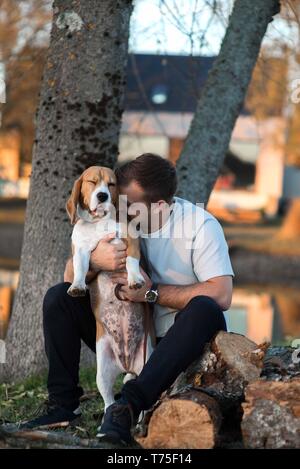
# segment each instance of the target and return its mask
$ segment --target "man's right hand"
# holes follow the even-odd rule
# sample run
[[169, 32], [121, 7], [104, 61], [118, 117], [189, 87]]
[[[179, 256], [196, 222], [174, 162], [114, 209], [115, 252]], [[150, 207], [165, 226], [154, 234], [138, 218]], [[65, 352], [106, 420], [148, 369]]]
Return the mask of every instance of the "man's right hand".
[[105, 271], [110, 271], [121, 270], [125, 269], [126, 265], [127, 247], [125, 243], [121, 240], [117, 243], [111, 243], [111, 240], [116, 237], [116, 233], [110, 233], [100, 240], [96, 248], [92, 251], [90, 259], [90, 266], [91, 270], [96, 271], [104, 270]]

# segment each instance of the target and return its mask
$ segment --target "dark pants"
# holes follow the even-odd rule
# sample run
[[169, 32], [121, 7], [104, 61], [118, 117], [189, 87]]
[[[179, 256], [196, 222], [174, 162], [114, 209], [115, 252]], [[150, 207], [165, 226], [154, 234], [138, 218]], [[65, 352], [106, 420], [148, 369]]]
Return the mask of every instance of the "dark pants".
[[[174, 323], [163, 338], [159, 339], [155, 349], [139, 376], [123, 385], [122, 392], [132, 404], [137, 412], [150, 408], [156, 401], [162, 392], [168, 388], [182, 371], [203, 352], [204, 346], [214, 335], [218, 330], [226, 330], [226, 324], [222, 310], [212, 298], [203, 295], [199, 295], [190, 300], [186, 307], [177, 313]], [[55, 285], [48, 290], [44, 298], [43, 307], [43, 322], [45, 342], [45, 348], [49, 363], [48, 386], [49, 398], [54, 399], [63, 406], [70, 409], [76, 408], [83, 391], [79, 384], [79, 367], [81, 343], [81, 339], [95, 352], [96, 330], [95, 319], [91, 309], [89, 296], [76, 298], [69, 296], [66, 291], [71, 284], [66, 282]]]

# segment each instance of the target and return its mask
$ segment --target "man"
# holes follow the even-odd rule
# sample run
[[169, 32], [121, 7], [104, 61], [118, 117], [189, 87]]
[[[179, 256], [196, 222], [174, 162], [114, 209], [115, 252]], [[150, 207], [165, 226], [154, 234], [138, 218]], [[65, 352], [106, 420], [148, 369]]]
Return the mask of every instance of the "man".
[[[122, 299], [139, 302], [152, 301], [157, 344], [152, 354], [138, 377], [124, 384], [116, 402], [107, 408], [99, 433], [104, 439], [131, 443], [131, 431], [141, 411], [150, 408], [182, 371], [203, 352], [204, 346], [219, 330], [227, 330], [223, 312], [230, 307], [232, 295], [232, 279], [234, 275], [228, 253], [228, 248], [221, 225], [212, 215], [202, 208], [175, 196], [177, 180], [175, 167], [162, 157], [147, 153], [118, 168], [116, 174], [121, 195], [127, 196], [129, 213], [137, 206], [145, 208], [140, 216], [141, 249], [147, 268], [142, 271], [145, 281], [145, 286], [138, 290], [129, 289], [124, 269], [126, 257], [126, 247], [124, 243], [110, 244], [113, 234], [101, 240], [92, 254], [87, 283], [101, 270], [111, 271], [113, 281], [122, 285], [119, 294]], [[43, 304], [45, 347], [49, 363], [48, 387], [49, 399], [47, 413], [23, 425], [32, 428], [43, 425], [73, 422], [78, 417], [79, 398], [84, 391], [78, 385], [78, 380], [81, 338], [94, 352], [96, 328], [94, 316], [91, 309], [89, 297], [75, 298], [68, 296], [67, 290], [73, 278], [72, 259], [67, 262], [63, 283], [54, 286], [46, 293]]]

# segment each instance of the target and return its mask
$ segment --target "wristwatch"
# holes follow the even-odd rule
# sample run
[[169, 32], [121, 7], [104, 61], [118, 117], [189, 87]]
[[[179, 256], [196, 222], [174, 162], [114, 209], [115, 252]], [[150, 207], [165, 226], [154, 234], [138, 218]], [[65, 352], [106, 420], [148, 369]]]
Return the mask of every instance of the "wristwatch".
[[149, 290], [147, 290], [145, 294], [145, 298], [146, 302], [153, 303], [154, 303], [157, 301], [158, 297], [158, 284], [154, 282], [153, 282]]

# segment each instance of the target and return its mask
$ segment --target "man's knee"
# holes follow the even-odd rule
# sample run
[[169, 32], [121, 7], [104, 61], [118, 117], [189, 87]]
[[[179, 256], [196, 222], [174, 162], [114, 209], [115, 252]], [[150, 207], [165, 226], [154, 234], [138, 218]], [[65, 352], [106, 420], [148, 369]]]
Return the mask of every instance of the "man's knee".
[[186, 308], [188, 310], [183, 312], [183, 315], [188, 314], [187, 316], [191, 317], [195, 321], [199, 320], [201, 323], [206, 318], [210, 321], [215, 321], [219, 324], [222, 329], [226, 328], [225, 321], [222, 309], [214, 299], [208, 296], [204, 295], [197, 295], [191, 299]]
[[204, 295], [197, 295], [190, 300], [189, 305], [194, 306], [195, 308], [199, 307], [216, 311], [218, 311], [222, 312], [221, 308], [218, 304], [212, 297]]
[[44, 320], [52, 316], [53, 313], [57, 313], [57, 310], [64, 299], [68, 297], [67, 291], [71, 283], [65, 282], [61, 282], [49, 288], [46, 293], [43, 300], [43, 312]]

